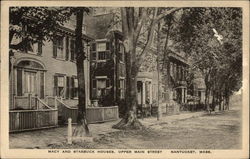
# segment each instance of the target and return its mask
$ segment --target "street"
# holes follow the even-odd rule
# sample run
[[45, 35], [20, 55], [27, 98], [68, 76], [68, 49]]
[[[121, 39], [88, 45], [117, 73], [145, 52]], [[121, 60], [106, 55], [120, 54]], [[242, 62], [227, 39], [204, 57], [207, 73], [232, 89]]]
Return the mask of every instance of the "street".
[[97, 148], [133, 148], [131, 149], [144, 148], [177, 149], [241, 149], [241, 133], [240, 110], [231, 110], [227, 112], [218, 113], [210, 115], [203, 115], [199, 117], [195, 117], [187, 119], [181, 120], [176, 121], [170, 124], [163, 123], [151, 126], [152, 129], [149, 131], [135, 131], [115, 132], [111, 134], [105, 135], [98, 140]]
[[143, 148], [148, 149], [152, 148], [169, 149], [241, 149], [241, 109], [234, 109], [227, 111], [213, 113], [210, 115], [203, 112], [184, 112], [178, 115], [168, 116], [163, 117], [160, 121], [157, 121], [155, 117], [142, 119], [140, 120], [146, 128], [145, 130], [135, 130], [119, 131], [110, 127], [118, 121], [98, 124], [90, 124], [90, 131], [92, 132], [93, 140], [75, 143], [71, 145], [66, 144], [67, 131], [67, 127], [63, 127], [52, 129], [10, 134], [10, 148], [36, 148], [40, 149], [47, 148], [104, 148], [108, 149], [121, 148], [119, 149], [128, 148], [132, 149]]

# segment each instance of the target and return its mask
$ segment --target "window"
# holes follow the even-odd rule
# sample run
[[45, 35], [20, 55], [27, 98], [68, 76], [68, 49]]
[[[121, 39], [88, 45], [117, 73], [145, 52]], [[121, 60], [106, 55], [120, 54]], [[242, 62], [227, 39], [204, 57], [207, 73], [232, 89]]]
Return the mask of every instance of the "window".
[[98, 52], [98, 60], [106, 60], [106, 52], [105, 51], [103, 52]]
[[110, 47], [110, 43], [108, 42], [101, 42], [97, 43], [92, 43], [91, 46], [91, 59], [94, 60], [102, 60], [102, 62], [107, 59], [110, 58], [110, 52], [109, 54]]
[[110, 79], [108, 78], [100, 78], [100, 77], [97, 79], [92, 80], [92, 97], [102, 98], [106, 96], [109, 91], [111, 87], [110, 88], [111, 83], [110, 85]]
[[63, 44], [63, 39], [65, 38], [61, 37], [56, 37], [53, 42], [53, 55], [55, 58], [64, 59]]
[[34, 42], [28, 42], [26, 49], [26, 52], [30, 53], [35, 54], [41, 55], [42, 53], [42, 42], [38, 42], [32, 43]]
[[54, 78], [54, 95], [60, 97], [64, 97], [65, 91], [65, 76], [63, 75], [55, 75]]
[[97, 88], [100, 89], [106, 89], [106, 79], [98, 79], [97, 82]]
[[97, 51], [106, 51], [106, 43], [102, 43], [104, 42], [100, 43], [97, 43]]

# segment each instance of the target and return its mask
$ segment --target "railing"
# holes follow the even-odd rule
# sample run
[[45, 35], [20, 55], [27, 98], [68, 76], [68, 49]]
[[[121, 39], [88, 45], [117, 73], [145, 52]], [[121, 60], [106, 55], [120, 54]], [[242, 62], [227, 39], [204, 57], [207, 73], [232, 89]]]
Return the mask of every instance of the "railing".
[[46, 128], [55, 127], [58, 125], [58, 110], [53, 108], [49, 106], [40, 99], [37, 97], [31, 97], [30, 95], [27, 97], [14, 97], [14, 104], [20, 104], [16, 106], [16, 109], [23, 109], [21, 110], [10, 110], [9, 113], [9, 128], [10, 132], [22, 131], [29, 130]]
[[[30, 97], [16, 97], [14, 102], [19, 103], [20, 109], [21, 110], [9, 110], [9, 128], [10, 132], [22, 131], [29, 130], [46, 128], [55, 127], [58, 125], [58, 116], [66, 123], [68, 118], [72, 118], [72, 123], [77, 123], [77, 118], [78, 108], [74, 107], [70, 107], [66, 104], [65, 104], [61, 98], [53, 97], [46, 97], [44, 101], [37, 97], [33, 97], [29, 96]], [[92, 107], [86, 109], [86, 116], [88, 123], [94, 123], [110, 121], [119, 119], [118, 106], [112, 106], [110, 107]], [[23, 106], [26, 104], [25, 109]], [[28, 108], [25, 110], [26, 106]]]
[[58, 108], [58, 111], [60, 112], [58, 112], [61, 119], [62, 124], [66, 123], [69, 117], [70, 118], [72, 119], [72, 123], [76, 123], [77, 118], [78, 108], [74, 107], [71, 107], [67, 105], [64, 103], [63, 102], [61, 98], [59, 98], [55, 97], [55, 103]]
[[36, 109], [37, 105], [36, 107], [36, 97], [30, 95], [26, 96], [14, 96], [14, 108], [20, 109], [18, 108], [25, 109]]
[[46, 96], [45, 99], [45, 103], [49, 106], [53, 108], [55, 108], [55, 107], [56, 103], [55, 105], [56, 100], [55, 102], [55, 97], [51, 96]]
[[87, 108], [86, 111], [86, 116], [88, 123], [95, 123], [102, 122], [111, 121], [119, 119], [119, 117], [118, 106], [112, 106], [108, 107], [95, 107]]
[[[118, 106], [113, 106], [109, 107], [91, 107], [86, 109], [86, 118], [88, 123], [94, 123], [110, 121], [119, 119], [119, 117]], [[57, 99], [56, 99], [58, 107], [59, 113], [59, 115], [62, 121], [62, 125], [66, 123], [68, 118], [70, 118], [72, 119], [72, 123], [77, 123], [78, 108], [74, 107], [71, 107], [62, 102], [61, 100]]]
[[52, 110], [48, 109], [46, 110], [13, 110], [9, 112], [10, 114], [9, 126], [10, 132], [22, 131], [36, 129], [47, 128], [52, 127], [56, 127], [57, 125], [57, 111], [56, 109]]

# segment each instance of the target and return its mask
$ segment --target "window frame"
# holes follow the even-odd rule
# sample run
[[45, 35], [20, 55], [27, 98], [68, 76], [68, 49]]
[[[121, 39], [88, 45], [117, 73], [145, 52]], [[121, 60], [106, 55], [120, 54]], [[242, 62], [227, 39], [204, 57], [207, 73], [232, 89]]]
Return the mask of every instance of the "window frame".
[[[66, 75], [64, 74], [60, 74], [56, 73], [54, 76], [54, 81], [56, 76], [57, 80], [57, 83], [55, 87], [55, 80], [54, 83], [55, 96], [60, 97], [62, 97], [64, 100], [66, 97], [66, 90], [67, 92], [66, 87]], [[58, 77], [62, 77], [63, 79], [63, 87], [59, 87], [62, 88], [64, 89], [62, 90], [64, 90], [62, 95], [60, 95], [58, 84]]]

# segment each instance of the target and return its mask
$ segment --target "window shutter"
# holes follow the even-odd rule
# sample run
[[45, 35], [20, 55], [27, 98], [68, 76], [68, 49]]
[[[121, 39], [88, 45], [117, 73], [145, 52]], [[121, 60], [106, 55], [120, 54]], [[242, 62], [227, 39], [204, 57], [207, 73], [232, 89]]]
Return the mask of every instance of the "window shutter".
[[38, 55], [42, 55], [42, 42], [40, 40], [38, 43]]
[[91, 51], [96, 51], [96, 43], [92, 43], [91, 47]]
[[56, 58], [57, 56], [57, 39], [54, 39], [53, 42], [53, 57]]
[[72, 40], [70, 41], [70, 45], [71, 49], [70, 47], [71, 53], [71, 60], [74, 61], [75, 57], [75, 44], [74, 40]]
[[74, 79], [75, 78], [71, 77], [71, 98], [74, 98], [75, 97], [74, 84]]
[[106, 42], [106, 50], [110, 50], [110, 43], [108, 42]]
[[66, 98], [69, 99], [70, 97], [70, 82], [69, 84], [70, 80], [69, 81], [70, 77], [67, 76], [66, 79]]
[[40, 82], [40, 98], [43, 99], [44, 97], [44, 72], [41, 72], [40, 75], [40, 79], [41, 77]]
[[68, 60], [69, 58], [69, 37], [66, 37], [66, 52], [65, 59]]
[[55, 74], [54, 79], [54, 96], [58, 96], [59, 92], [58, 91], [58, 78]]
[[110, 79], [106, 79], [106, 87], [107, 89], [110, 85]]
[[22, 96], [22, 70], [21, 69], [17, 69], [17, 94], [18, 96]]
[[96, 80], [92, 80], [93, 83], [92, 86], [94, 88], [98, 87], [97, 86], [97, 81]]

